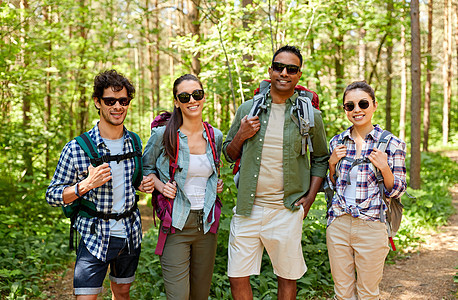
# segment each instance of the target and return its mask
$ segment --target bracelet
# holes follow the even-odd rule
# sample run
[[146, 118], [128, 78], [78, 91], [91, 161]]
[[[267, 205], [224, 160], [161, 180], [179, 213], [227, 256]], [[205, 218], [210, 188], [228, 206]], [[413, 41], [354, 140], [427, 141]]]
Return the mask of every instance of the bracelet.
[[78, 188], [78, 185], [80, 183], [75, 184], [75, 195], [79, 198], [83, 197], [79, 194]]

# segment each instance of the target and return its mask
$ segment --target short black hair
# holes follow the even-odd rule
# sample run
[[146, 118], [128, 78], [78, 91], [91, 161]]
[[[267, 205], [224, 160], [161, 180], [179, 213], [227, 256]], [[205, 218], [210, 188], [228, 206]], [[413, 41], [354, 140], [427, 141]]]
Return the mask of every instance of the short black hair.
[[111, 88], [115, 92], [121, 91], [124, 88], [126, 88], [128, 97], [129, 99], [133, 99], [135, 95], [135, 89], [131, 82], [123, 75], [115, 70], [114, 69], [110, 70], [107, 70], [100, 73], [95, 77], [94, 82], [94, 90], [91, 98], [96, 98], [100, 100], [103, 96], [104, 89]]
[[348, 85], [345, 90], [343, 96], [343, 103], [345, 103], [345, 98], [348, 92], [352, 90], [358, 89], [367, 93], [372, 99], [375, 104], [375, 93], [372, 87], [364, 80], [362, 81], [355, 81]]
[[277, 55], [283, 52], [289, 52], [294, 54], [299, 58], [300, 62], [300, 68], [302, 65], [303, 59], [300, 51], [299, 48], [295, 47], [296, 46], [285, 45], [278, 49], [273, 56], [272, 60], [272, 64], [273, 63]]

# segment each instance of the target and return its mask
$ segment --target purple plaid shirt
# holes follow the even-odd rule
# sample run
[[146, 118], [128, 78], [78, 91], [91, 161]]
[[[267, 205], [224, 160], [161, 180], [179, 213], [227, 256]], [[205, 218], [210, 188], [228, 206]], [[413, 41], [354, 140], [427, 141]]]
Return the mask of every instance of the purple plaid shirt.
[[[332, 200], [332, 204], [328, 212], [328, 216], [327, 227], [338, 217], [347, 214], [366, 220], [379, 221], [381, 211], [385, 211], [387, 208], [383, 201], [377, 182], [375, 174], [369, 163], [359, 164], [353, 168], [358, 168], [357, 182], [352, 184], [356, 184], [356, 207], [347, 205], [344, 195], [344, 192], [347, 185], [347, 176], [350, 170], [351, 162], [342, 159], [339, 170], [340, 174], [336, 181], [336, 185], [332, 185], [329, 175], [327, 179], [331, 187], [336, 191]], [[393, 189], [389, 192], [385, 190], [386, 197], [398, 198], [402, 196], [406, 189], [406, 166], [405, 168], [406, 144], [398, 138], [393, 136], [390, 140], [386, 149], [388, 164], [394, 176], [394, 184]], [[347, 147], [347, 157], [356, 159], [356, 145], [350, 134], [352, 126], [340, 134], [333, 137], [330, 142], [330, 154], [341, 140]], [[369, 156], [372, 150], [376, 146], [383, 131], [378, 125], [375, 125], [373, 130], [367, 135], [364, 141], [361, 153], [362, 158]]]
[[[62, 192], [65, 188], [73, 185], [87, 177], [87, 171], [90, 164], [90, 159], [74, 139], [66, 144], [62, 152], [54, 175], [46, 193], [46, 200], [52, 206], [63, 206]], [[97, 218], [86, 218], [78, 215], [75, 225], [83, 240], [89, 252], [100, 260], [105, 261], [108, 248], [110, 233], [109, 220], [105, 220]], [[102, 186], [93, 189], [82, 196], [84, 198], [95, 203], [97, 211], [107, 213], [111, 213], [113, 204], [112, 195], [112, 179]], [[140, 247], [142, 237], [140, 213], [138, 209], [131, 216], [121, 219], [125, 224], [127, 238], [132, 240], [135, 249]], [[132, 178], [135, 168], [134, 158], [119, 162], [124, 164], [125, 174], [125, 210], [128, 210], [134, 206], [135, 202], [135, 189], [132, 182]], [[100, 155], [109, 155], [109, 150], [103, 141], [98, 128], [98, 123], [88, 132], [97, 148]], [[124, 127], [124, 139], [123, 152], [126, 153], [134, 151], [129, 133]], [[92, 233], [91, 226], [94, 230]]]

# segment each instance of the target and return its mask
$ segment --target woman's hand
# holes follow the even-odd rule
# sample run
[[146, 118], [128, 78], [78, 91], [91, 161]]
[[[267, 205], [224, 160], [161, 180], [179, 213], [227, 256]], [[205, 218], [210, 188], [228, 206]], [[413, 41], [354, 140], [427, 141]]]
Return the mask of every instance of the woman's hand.
[[223, 186], [224, 184], [222, 179], [218, 179], [217, 186], [217, 193], [222, 193], [223, 189]]
[[383, 152], [380, 150], [376, 148], [374, 148], [368, 157], [372, 164], [382, 172], [388, 168], [389, 170], [389, 166], [387, 160], [387, 153]]
[[170, 199], [174, 199], [176, 195], [177, 187], [176, 188], [176, 183], [174, 180], [171, 184], [170, 182], [165, 183], [164, 187], [163, 188], [161, 193], [166, 197]]
[[335, 167], [336, 165], [340, 160], [341, 159], [346, 156], [346, 152], [347, 148], [345, 145], [338, 145], [333, 151], [330, 157], [329, 162], [330, 167]]

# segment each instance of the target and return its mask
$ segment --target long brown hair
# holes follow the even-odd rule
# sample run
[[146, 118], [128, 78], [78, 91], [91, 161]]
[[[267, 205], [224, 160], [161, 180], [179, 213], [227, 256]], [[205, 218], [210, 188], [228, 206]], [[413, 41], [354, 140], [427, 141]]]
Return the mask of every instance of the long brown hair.
[[[176, 141], [177, 139], [178, 130], [183, 123], [183, 119], [182, 112], [180, 108], [174, 107], [172, 114], [169, 120], [166, 125], [163, 137], [163, 145], [167, 156], [173, 160], [175, 159], [177, 143]], [[180, 101], [176, 99], [178, 85], [185, 81], [193, 81], [198, 82], [201, 88], [203, 89], [202, 83], [200, 81], [195, 75], [189, 74], [185, 74], [176, 79], [173, 85], [173, 97], [174, 101]]]

